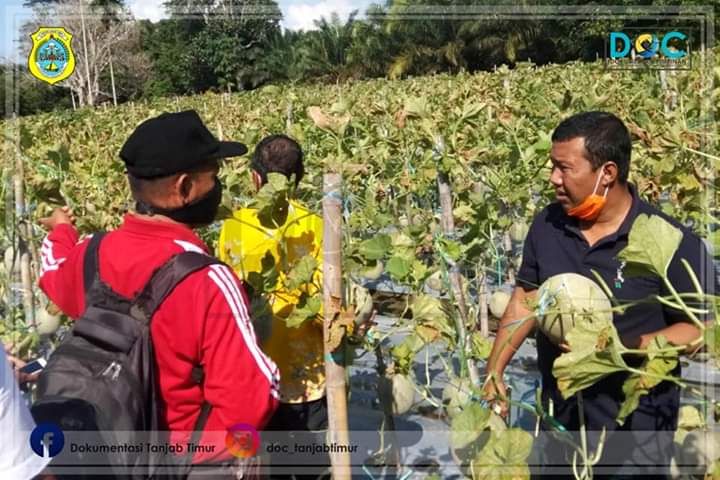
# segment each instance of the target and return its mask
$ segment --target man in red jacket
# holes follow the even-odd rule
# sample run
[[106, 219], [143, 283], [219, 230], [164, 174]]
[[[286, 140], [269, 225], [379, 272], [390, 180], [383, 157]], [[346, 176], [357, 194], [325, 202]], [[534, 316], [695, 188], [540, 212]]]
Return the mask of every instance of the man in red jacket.
[[[205, 400], [212, 406], [200, 444], [215, 446], [214, 450], [195, 453], [193, 463], [224, 463], [234, 458], [225, 446], [227, 431], [239, 423], [261, 430], [278, 406], [278, 367], [259, 349], [248, 310], [248, 297], [233, 270], [217, 263], [190, 274], [172, 291], [153, 316], [151, 328], [162, 403], [162, 428], [171, 431], [171, 442], [186, 443]], [[131, 135], [119, 153], [126, 166], [131, 191], [136, 203], [136, 213], [126, 213], [122, 226], [104, 236], [99, 251], [100, 278], [116, 292], [132, 299], [146, 283], [154, 271], [179, 252], [192, 251], [208, 254], [208, 248], [192, 229], [213, 222], [220, 202], [222, 186], [217, 177], [220, 159], [246, 154], [247, 150], [242, 143], [217, 141], [193, 110], [163, 115], [143, 122]], [[40, 222], [50, 230], [42, 245], [40, 287], [61, 310], [76, 319], [84, 312], [83, 261], [89, 239], [79, 240], [71, 210], [66, 208], [54, 210], [52, 216]], [[205, 372], [202, 386], [192, 381], [192, 368], [200, 364]]]

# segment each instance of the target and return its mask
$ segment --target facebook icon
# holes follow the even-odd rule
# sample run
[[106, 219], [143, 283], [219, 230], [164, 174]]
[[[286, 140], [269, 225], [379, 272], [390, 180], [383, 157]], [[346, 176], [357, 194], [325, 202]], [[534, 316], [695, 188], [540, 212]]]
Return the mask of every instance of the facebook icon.
[[32, 432], [30, 438], [30, 445], [33, 451], [39, 456], [44, 458], [53, 457], [60, 453], [64, 445], [64, 434], [58, 426], [52, 423], [43, 423], [38, 425]]

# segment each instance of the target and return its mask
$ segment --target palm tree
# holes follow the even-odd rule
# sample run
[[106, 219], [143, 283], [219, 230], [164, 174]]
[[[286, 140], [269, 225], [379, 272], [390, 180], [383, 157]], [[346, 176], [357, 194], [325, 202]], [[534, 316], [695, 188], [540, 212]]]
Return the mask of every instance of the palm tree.
[[318, 30], [306, 32], [298, 46], [298, 67], [306, 77], [325, 77], [332, 81], [336, 81], [346, 73], [347, 59], [347, 54], [352, 41], [354, 24], [358, 11], [354, 10], [350, 15], [347, 22], [343, 23], [336, 12], [332, 14], [329, 21], [324, 17], [314, 22]]

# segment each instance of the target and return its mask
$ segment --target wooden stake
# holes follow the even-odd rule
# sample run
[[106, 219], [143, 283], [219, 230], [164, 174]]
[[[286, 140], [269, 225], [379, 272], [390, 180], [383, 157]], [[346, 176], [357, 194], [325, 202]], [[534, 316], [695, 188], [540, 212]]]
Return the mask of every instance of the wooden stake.
[[[382, 434], [388, 439], [389, 453], [389, 461], [395, 465], [395, 470], [394, 475], [397, 476], [401, 473], [402, 468], [402, 464], [397, 440], [396, 429], [392, 407], [393, 396], [392, 395], [392, 378], [386, 375], [387, 369], [383, 357], [381, 345], [378, 344], [375, 349], [377, 367], [377, 371], [380, 378], [377, 385], [378, 393], [384, 416], [384, 428]], [[390, 463], [385, 460], [385, 464]]]
[[286, 110], [286, 134], [290, 135], [292, 125], [293, 123], [293, 106], [292, 102], [288, 102], [288, 104]]
[[[24, 186], [24, 162], [22, 153], [19, 150], [16, 154], [16, 169], [14, 177], [14, 195], [15, 197], [16, 227], [20, 237], [18, 242], [16, 255], [20, 253], [20, 269], [21, 281], [23, 292], [23, 301], [26, 324], [35, 327], [33, 292], [30, 265], [30, 255], [28, 251], [27, 239], [29, 238], [29, 229], [26, 222], [25, 215]], [[16, 116], [15, 117], [15, 124], [19, 127]]]
[[113, 97], [113, 103], [116, 108], [117, 106], [117, 99], [115, 82], [113, 66], [112, 59], [112, 55], [110, 55], [109, 60], [109, 64], [111, 80], [112, 93]]
[[480, 328], [481, 333], [485, 338], [489, 337], [489, 323], [488, 306], [489, 300], [486, 277], [487, 279], [487, 275], [484, 271], [479, 274], [479, 301], [478, 306], [479, 310]]
[[509, 232], [506, 231], [503, 236], [503, 248], [505, 252], [505, 258], [507, 262], [507, 282], [514, 286], [515, 283], [515, 268], [512, 262], [512, 240], [510, 236]]
[[[331, 324], [336, 314], [339, 314], [342, 296], [341, 257], [342, 244], [341, 175], [337, 173], [325, 173], [324, 178], [322, 208], [323, 206], [323, 260], [324, 342], [326, 385], [328, 403], [329, 443], [337, 445], [349, 445], [346, 389], [344, 360], [337, 364], [333, 353], [340, 352], [344, 352], [344, 343], [334, 352], [329, 343], [329, 335]], [[350, 453], [346, 452], [331, 452], [332, 473], [333, 479], [350, 480], [351, 474]]]
[[[451, 266], [449, 273], [450, 281], [453, 294], [460, 315], [456, 317], [456, 328], [458, 336], [458, 346], [462, 352], [462, 358], [465, 358], [465, 350], [469, 336], [468, 329], [469, 326], [471, 332], [476, 327], [468, 325], [468, 314], [467, 307], [462, 286], [462, 276], [456, 263]], [[441, 221], [443, 231], [446, 236], [452, 238], [455, 232], [452, 205], [452, 198], [451, 189], [447, 175], [441, 172], [438, 177], [438, 187], [442, 214]], [[469, 357], [466, 361], [471, 380], [475, 385], [479, 385], [480, 381], [479, 371], [476, 365]]]

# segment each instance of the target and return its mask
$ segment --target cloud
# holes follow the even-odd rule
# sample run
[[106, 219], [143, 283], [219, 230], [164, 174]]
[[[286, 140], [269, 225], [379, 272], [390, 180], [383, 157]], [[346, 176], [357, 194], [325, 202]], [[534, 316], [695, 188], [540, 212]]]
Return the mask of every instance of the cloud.
[[284, 28], [292, 30], [310, 30], [315, 29], [314, 20], [318, 20], [324, 17], [329, 19], [333, 12], [337, 12], [342, 20], [346, 20], [351, 12], [356, 9], [361, 11], [359, 13], [364, 13], [364, 9], [371, 2], [351, 2], [347, 0], [323, 0], [316, 3], [297, 3], [288, 5], [283, 13], [283, 19], [282, 24]]
[[168, 16], [165, 11], [163, 4], [164, 0], [131, 0], [127, 3], [136, 19], [148, 19], [153, 22], [157, 22], [161, 19], [169, 17]]

